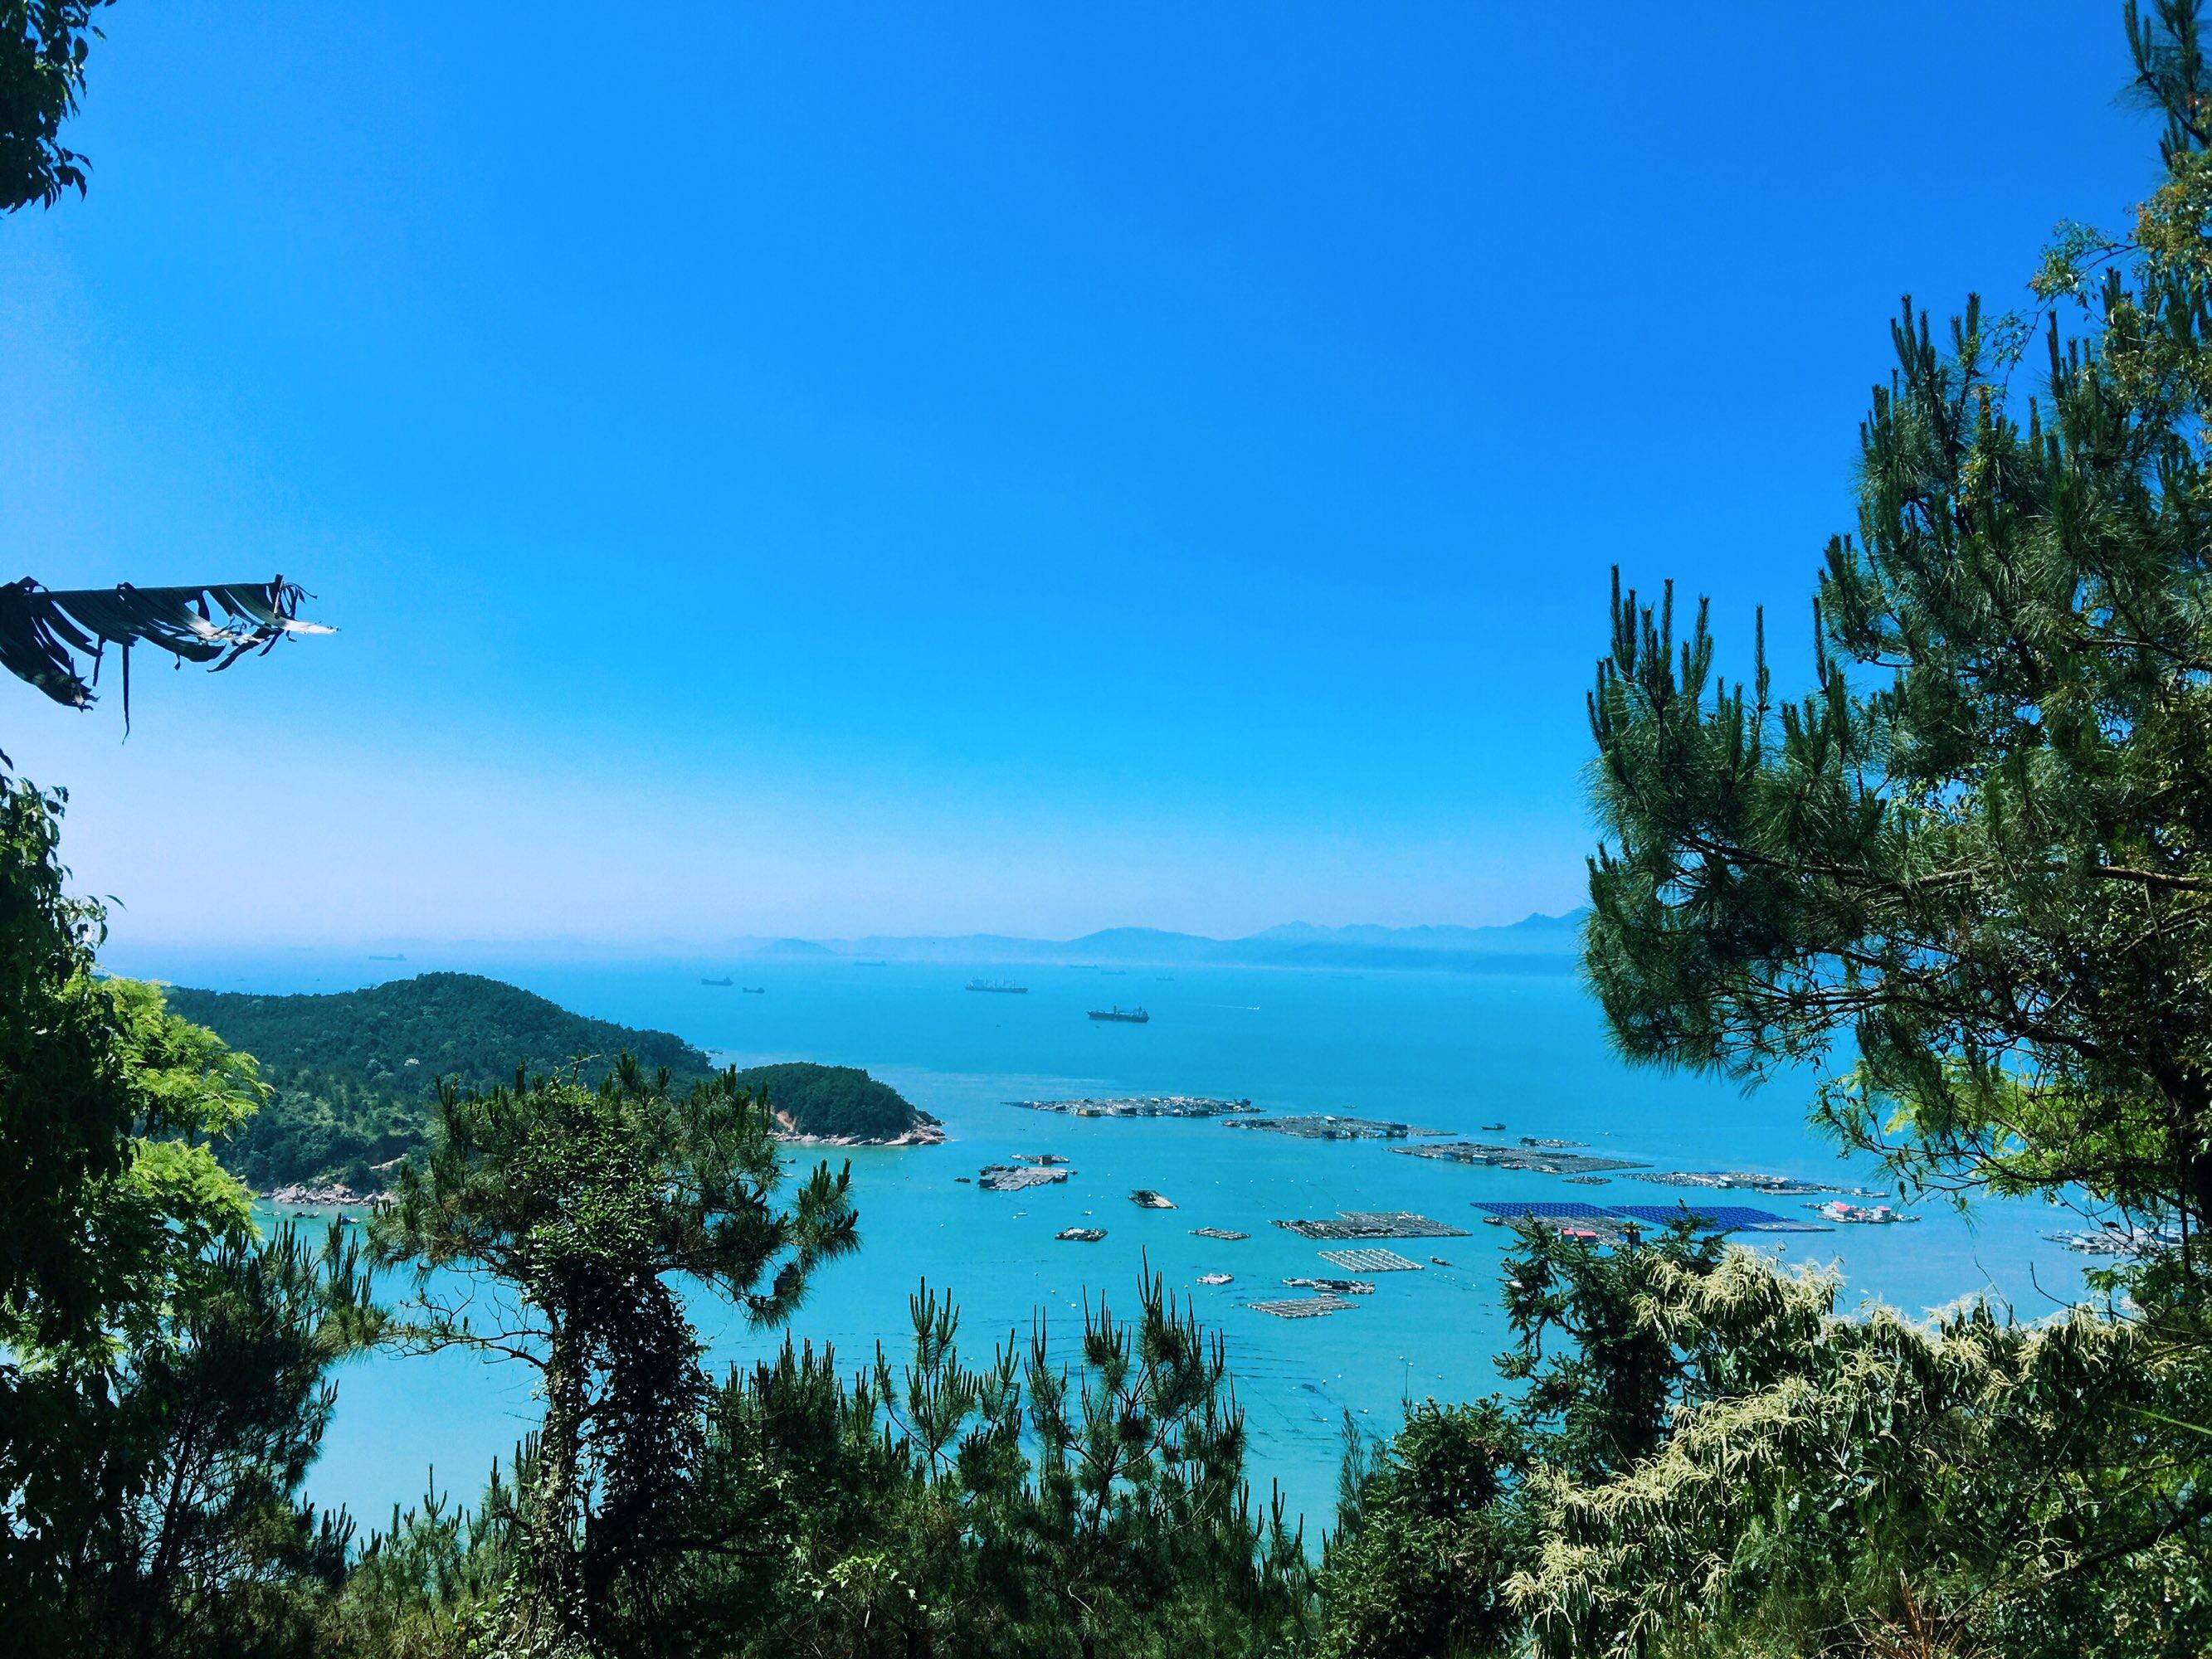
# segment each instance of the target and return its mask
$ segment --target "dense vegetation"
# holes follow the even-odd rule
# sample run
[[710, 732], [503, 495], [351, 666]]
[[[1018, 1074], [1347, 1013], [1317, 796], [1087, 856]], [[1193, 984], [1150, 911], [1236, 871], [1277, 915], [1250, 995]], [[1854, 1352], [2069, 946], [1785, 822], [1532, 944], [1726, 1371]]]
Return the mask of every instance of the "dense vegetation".
[[890, 1140], [913, 1129], [921, 1115], [896, 1091], [859, 1068], [792, 1062], [742, 1069], [736, 1075], [740, 1086], [763, 1091], [783, 1127], [794, 1133], [866, 1140]]
[[[596, 1085], [626, 1053], [648, 1071], [665, 1067], [679, 1086], [706, 1079], [718, 1070], [708, 1055], [672, 1035], [585, 1018], [525, 990], [479, 975], [434, 973], [343, 994], [265, 996], [188, 989], [170, 990], [167, 1005], [179, 1014], [214, 1031], [232, 1048], [255, 1056], [269, 1101], [222, 1150], [226, 1163], [258, 1189], [295, 1180], [339, 1179], [359, 1192], [380, 1188], [391, 1162], [427, 1147], [439, 1084], [450, 1079], [475, 1091], [512, 1079], [518, 1066], [544, 1073], [573, 1067], [583, 1082]], [[871, 1139], [891, 1139], [914, 1127], [916, 1113], [896, 1092], [858, 1069], [793, 1063], [742, 1073], [740, 1087], [766, 1088], [795, 1133]]]
[[[2039, 1194], [2141, 1224], [2142, 1251], [2102, 1274], [2096, 1299], [2032, 1325], [1981, 1304], [1927, 1322], [1838, 1307], [1838, 1282], [1681, 1229], [1608, 1247], [1528, 1227], [1506, 1264], [1507, 1393], [1469, 1404], [1419, 1403], [1389, 1443], [1352, 1443], [1336, 1524], [1316, 1564], [1295, 1525], [1249, 1499], [1243, 1426], [1218, 1344], [1147, 1281], [1136, 1308], [963, 1363], [951, 1303], [917, 1294], [912, 1357], [850, 1371], [804, 1346], [719, 1380], [706, 1374], [684, 1289], [714, 1295], [765, 1328], [793, 1317], [817, 1268], [859, 1244], [848, 1178], [824, 1165], [786, 1182], [769, 1091], [616, 1055], [594, 1077], [485, 1055], [486, 1087], [449, 1075], [366, 1243], [253, 1235], [245, 1191], [210, 1154], [265, 1106], [257, 1066], [143, 986], [99, 975], [100, 908], [69, 896], [58, 855], [62, 798], [6, 778], [0, 805], [0, 1603], [25, 1650], [109, 1655], [599, 1655], [1572, 1656], [2190, 1658], [2212, 1650], [2212, 1316], [2203, 1230], [2212, 1221], [2212, 78], [2191, 4], [2126, 19], [2145, 97], [2165, 112], [2166, 177], [2126, 243], [2069, 232], [2036, 280], [2037, 318], [1962, 317], [1944, 351], [1909, 308], [1896, 334], [1899, 368], [1866, 423], [1858, 532], [1832, 547], [1817, 610], [1825, 659], [1802, 700], [1717, 681], [1703, 616], [1678, 640], [1670, 605], [1621, 598], [1591, 708], [1604, 847], [1593, 864], [1585, 967], [1631, 1057], [1755, 1076], [1781, 1060], [1835, 1056], [1818, 1119], [1925, 1189]], [[375, 1344], [411, 1352], [465, 1346], [535, 1372], [542, 1423], [471, 1504], [436, 1498], [369, 1536], [300, 1502], [345, 1357]], [[344, 1075], [396, 1078], [393, 1059], [479, 1052], [424, 1022], [404, 1046], [357, 1033]], [[2011, 382], [2034, 326], [2049, 378], [2032, 398]], [[304, 1026], [289, 1047], [263, 1033], [276, 1067], [312, 1065]]]

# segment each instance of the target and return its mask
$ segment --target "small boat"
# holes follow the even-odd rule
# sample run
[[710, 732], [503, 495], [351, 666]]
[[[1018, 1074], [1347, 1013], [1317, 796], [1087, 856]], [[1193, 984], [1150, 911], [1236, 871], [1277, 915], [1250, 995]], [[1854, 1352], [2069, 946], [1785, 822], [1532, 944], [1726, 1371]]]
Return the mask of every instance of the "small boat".
[[1200, 1275], [1197, 1280], [1199, 1284], [1216, 1286], [1232, 1283], [1232, 1276], [1229, 1273], [1215, 1272]]
[[1132, 1201], [1140, 1207], [1158, 1210], [1175, 1209], [1176, 1206], [1158, 1191], [1148, 1188], [1139, 1188], [1132, 1191], [1130, 1196]]
[[1088, 1012], [1088, 1018], [1094, 1021], [1142, 1024], [1149, 1022], [1149, 1014], [1141, 1006], [1133, 1010], [1125, 1010], [1116, 1005], [1107, 1011], [1092, 1010]]
[[1061, 1231], [1054, 1235], [1057, 1241], [1094, 1243], [1103, 1240], [1106, 1236], [1105, 1230], [1097, 1228], [1072, 1227]]
[[1451, 1262], [1447, 1259], [1437, 1255], [1432, 1255], [1428, 1258], [1431, 1264], [1442, 1267], [1451, 1267]]
[[702, 976], [699, 982], [703, 986], [719, 988], [729, 988], [735, 982], [729, 977], [714, 978]]
[[988, 981], [979, 978], [969, 981], [965, 988], [970, 992], [1014, 994], [1027, 994], [1029, 987], [1002, 981]]
[[766, 988], [748, 986], [740, 988], [742, 994], [763, 994]]

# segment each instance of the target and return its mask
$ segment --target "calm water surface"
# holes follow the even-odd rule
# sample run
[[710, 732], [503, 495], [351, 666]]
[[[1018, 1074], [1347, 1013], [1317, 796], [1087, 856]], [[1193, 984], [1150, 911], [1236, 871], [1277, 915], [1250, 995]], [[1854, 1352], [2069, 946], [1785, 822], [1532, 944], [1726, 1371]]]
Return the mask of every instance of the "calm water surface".
[[[1127, 969], [765, 959], [592, 965], [465, 959], [378, 964], [356, 958], [141, 960], [118, 952], [118, 969], [224, 988], [333, 990], [441, 966], [494, 973], [590, 1015], [666, 1030], [744, 1063], [798, 1058], [866, 1066], [946, 1123], [946, 1146], [851, 1152], [864, 1249], [824, 1271], [792, 1329], [858, 1364], [881, 1341], [901, 1352], [918, 1283], [952, 1291], [973, 1358], [1043, 1316], [1049, 1334], [1073, 1334], [1086, 1297], [1128, 1308], [1146, 1262], [1223, 1334], [1249, 1425], [1255, 1488], [1275, 1480], [1316, 1525], [1331, 1512], [1343, 1414], [1385, 1433], [1409, 1397], [1468, 1398], [1496, 1386], [1492, 1358], [1506, 1340], [1495, 1293], [1505, 1231], [1477, 1224], [1471, 1201], [1543, 1197], [1664, 1203], [1675, 1194], [1622, 1176], [1606, 1188], [1406, 1158], [1377, 1143], [1314, 1143], [1197, 1121], [1087, 1121], [1014, 1109], [1009, 1100], [1108, 1092], [1247, 1096], [1263, 1108], [1390, 1117], [1467, 1136], [1501, 1121], [1510, 1134], [1559, 1135], [1668, 1169], [1741, 1168], [1869, 1182], [1804, 1126], [1802, 1081], [1747, 1096], [1724, 1083], [1626, 1068], [1607, 1053], [1595, 1010], [1569, 974], [1333, 973], [1235, 969]], [[470, 1496], [537, 1411], [520, 1370], [451, 1355], [362, 1361], [343, 1373], [338, 1413], [310, 1490], [372, 1522], [435, 1480]], [[2039, 1317], [2077, 1289], [2082, 1262], [2040, 1237], [2074, 1218], [2036, 1205], [1986, 1205], [1966, 1218], [1931, 1206], [1912, 1226], [1848, 1229], [1765, 1242], [1788, 1261], [1840, 1261], [1851, 1301], [1874, 1297], [1916, 1312], [1984, 1290]], [[1401, 1245], [1417, 1261], [1440, 1254], [1452, 1265], [1376, 1277], [1376, 1293], [1332, 1318], [1279, 1321], [1244, 1306], [1294, 1274], [1332, 1272], [1314, 1245], [1268, 1223], [1346, 1209], [1407, 1209], [1472, 1229], [1470, 1237]], [[1024, 1151], [1062, 1153], [1076, 1171], [1065, 1185], [1000, 1195], [954, 1180]], [[779, 1341], [705, 1301], [696, 1311], [717, 1364], [746, 1359]], [[1085, 1011], [1114, 1002], [1148, 1006], [1147, 1026], [1093, 1023]], [[1029, 984], [1026, 996], [969, 994], [963, 985], [975, 975]], [[1145, 1212], [1127, 1197], [1135, 1186], [1162, 1189], [1179, 1207]], [[1108, 1230], [1098, 1244], [1055, 1243], [1055, 1231], [1079, 1224]], [[767, 988], [763, 996], [697, 984], [703, 972]], [[1250, 1233], [1234, 1243], [1190, 1237], [1206, 1224]], [[1224, 1287], [1194, 1282], [1209, 1271], [1234, 1275]]]

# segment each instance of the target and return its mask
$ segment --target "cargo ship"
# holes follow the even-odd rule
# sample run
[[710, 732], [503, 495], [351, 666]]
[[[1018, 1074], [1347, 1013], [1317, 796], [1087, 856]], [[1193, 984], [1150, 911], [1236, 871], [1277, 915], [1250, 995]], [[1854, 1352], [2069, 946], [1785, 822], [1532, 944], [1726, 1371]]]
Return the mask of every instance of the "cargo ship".
[[702, 976], [699, 982], [704, 987], [727, 988], [733, 984], [732, 979], [727, 977], [715, 978]]
[[1109, 1011], [1090, 1010], [1088, 1016], [1091, 1020], [1141, 1024], [1149, 1022], [1149, 1013], [1141, 1006], [1130, 1010], [1124, 1010], [1117, 1005]]
[[969, 981], [965, 988], [971, 992], [1020, 994], [1027, 994], [1029, 987], [1008, 983], [975, 979]]

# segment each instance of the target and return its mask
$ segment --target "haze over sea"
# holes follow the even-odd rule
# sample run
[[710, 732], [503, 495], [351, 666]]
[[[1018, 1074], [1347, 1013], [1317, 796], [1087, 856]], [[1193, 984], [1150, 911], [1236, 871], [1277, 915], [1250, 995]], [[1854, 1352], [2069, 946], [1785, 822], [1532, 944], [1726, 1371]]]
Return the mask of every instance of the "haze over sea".
[[[1093, 1121], [1018, 1110], [1012, 1099], [1173, 1092], [1247, 1097], [1267, 1109], [1384, 1117], [1476, 1138], [1486, 1122], [1676, 1170], [1744, 1169], [1874, 1185], [1873, 1170], [1842, 1162], [1804, 1121], [1810, 1079], [1792, 1078], [1747, 1095], [1729, 1082], [1629, 1068], [1613, 1057], [1568, 957], [1462, 971], [900, 961], [793, 955], [609, 962], [414, 948], [404, 963], [313, 952], [220, 956], [138, 946], [112, 953], [112, 969], [222, 990], [332, 991], [444, 967], [495, 975], [590, 1016], [669, 1030], [735, 1061], [803, 1059], [866, 1066], [945, 1122], [945, 1146], [851, 1152], [863, 1249], [823, 1271], [791, 1331], [859, 1364], [879, 1340], [903, 1353], [909, 1296], [923, 1279], [957, 1296], [971, 1362], [1042, 1314], [1055, 1339], [1077, 1332], [1085, 1297], [1130, 1307], [1146, 1261], [1223, 1337], [1249, 1425], [1255, 1485], [1274, 1480], [1316, 1528], [1332, 1513], [1344, 1413], [1379, 1434], [1395, 1428], [1406, 1398], [1469, 1399], [1497, 1386], [1491, 1359], [1506, 1344], [1497, 1292], [1506, 1230], [1480, 1224], [1472, 1200], [1540, 1198], [1663, 1204], [1679, 1194], [1625, 1176], [1596, 1190], [1547, 1176], [1403, 1158], [1379, 1142], [1322, 1143], [1228, 1129], [1218, 1121]], [[373, 1523], [436, 1480], [466, 1500], [536, 1416], [522, 1369], [450, 1355], [368, 1359], [343, 1372], [337, 1414], [309, 1492]], [[1789, 1261], [1841, 1261], [1849, 1304], [1873, 1296], [1914, 1312], [1986, 1289], [2035, 1318], [2080, 1291], [2081, 1261], [2042, 1236], [2077, 1218], [2039, 1206], [1984, 1202], [1967, 1218], [1926, 1203], [1919, 1223], [1762, 1239]], [[1452, 1265], [1376, 1277], [1376, 1292], [1331, 1318], [1279, 1321], [1244, 1306], [1293, 1274], [1332, 1273], [1314, 1244], [1268, 1224], [1354, 1209], [1411, 1209], [1471, 1230], [1471, 1237], [1399, 1247]], [[1064, 1186], [994, 1194], [955, 1182], [1015, 1152], [1064, 1154], [1076, 1171]], [[711, 1303], [696, 1308], [716, 1370], [778, 1343]], [[1085, 1011], [1118, 1002], [1150, 1010], [1146, 1026], [1092, 1023]], [[968, 993], [971, 975], [1028, 985], [1024, 997]], [[1146, 1212], [1128, 1201], [1135, 1187], [1160, 1188], [1180, 1207]], [[1054, 1242], [1056, 1231], [1083, 1224], [1108, 1230], [1096, 1245]], [[1249, 1232], [1233, 1243], [1191, 1237], [1200, 1225]], [[765, 995], [699, 983], [727, 974]], [[1805, 1199], [1753, 1200], [1794, 1215]], [[1235, 1276], [1224, 1287], [1195, 1283], [1216, 1270]]]

